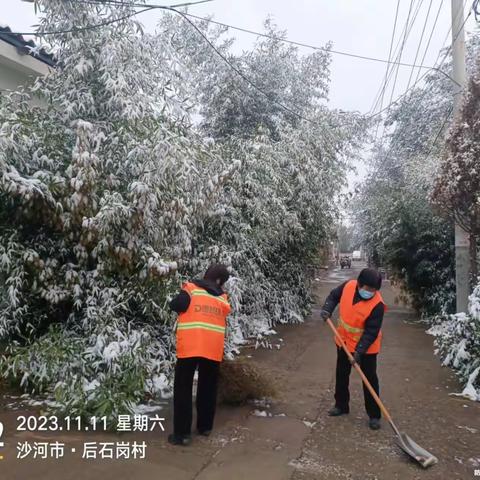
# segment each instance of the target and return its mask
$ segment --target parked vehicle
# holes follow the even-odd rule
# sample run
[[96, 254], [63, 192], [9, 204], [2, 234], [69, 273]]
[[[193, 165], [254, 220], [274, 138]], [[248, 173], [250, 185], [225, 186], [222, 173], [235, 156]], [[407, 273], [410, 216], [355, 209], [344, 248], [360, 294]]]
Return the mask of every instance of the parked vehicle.
[[340, 263], [341, 269], [346, 268], [351, 268], [351, 258], [347, 256], [345, 256], [340, 259]]
[[359, 250], [355, 251], [353, 251], [352, 256], [352, 257], [354, 261], [358, 261], [361, 260], [361, 251]]

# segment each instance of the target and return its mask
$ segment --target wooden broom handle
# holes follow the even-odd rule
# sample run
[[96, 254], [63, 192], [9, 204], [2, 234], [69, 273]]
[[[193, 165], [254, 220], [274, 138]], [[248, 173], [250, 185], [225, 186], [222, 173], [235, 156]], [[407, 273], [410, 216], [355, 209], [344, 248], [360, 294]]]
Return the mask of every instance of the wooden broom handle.
[[372, 386], [356, 361], [355, 362], [353, 355], [349, 351], [343, 339], [338, 332], [336, 328], [330, 318], [326, 318], [326, 322], [332, 330], [336, 337], [339, 341], [349, 360], [353, 366], [360, 376], [363, 382], [369, 391], [382, 412], [382, 413], [392, 426], [397, 433], [398, 431], [388, 411]]

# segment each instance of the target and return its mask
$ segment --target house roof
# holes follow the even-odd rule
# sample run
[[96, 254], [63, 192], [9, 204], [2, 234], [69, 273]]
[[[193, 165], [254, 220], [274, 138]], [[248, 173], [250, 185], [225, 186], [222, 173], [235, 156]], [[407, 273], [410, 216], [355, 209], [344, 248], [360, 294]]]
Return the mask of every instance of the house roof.
[[22, 35], [14, 34], [11, 29], [7, 26], [0, 26], [0, 40], [1, 40], [17, 48], [20, 54], [29, 55], [46, 64], [50, 66], [55, 66], [55, 62], [53, 56], [45, 51], [43, 48], [39, 50], [33, 50], [38, 46], [32, 40], [26, 41]]

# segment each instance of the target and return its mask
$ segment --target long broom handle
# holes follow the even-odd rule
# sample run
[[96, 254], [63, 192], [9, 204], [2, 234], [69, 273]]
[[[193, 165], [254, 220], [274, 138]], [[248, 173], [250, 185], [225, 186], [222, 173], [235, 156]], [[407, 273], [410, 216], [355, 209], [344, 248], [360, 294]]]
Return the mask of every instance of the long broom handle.
[[400, 436], [400, 432], [394, 423], [392, 418], [388, 411], [358, 364], [354, 359], [353, 355], [349, 351], [343, 339], [338, 332], [336, 328], [329, 317], [326, 321], [340, 343], [349, 360], [362, 379], [362, 381], [369, 391], [382, 412], [384, 416], [389, 422], [392, 428], [398, 436]]

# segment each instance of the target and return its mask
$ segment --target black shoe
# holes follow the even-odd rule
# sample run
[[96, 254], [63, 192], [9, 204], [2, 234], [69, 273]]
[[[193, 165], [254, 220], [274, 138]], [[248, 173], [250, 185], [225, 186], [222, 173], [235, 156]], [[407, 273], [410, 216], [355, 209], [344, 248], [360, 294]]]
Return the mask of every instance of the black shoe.
[[168, 437], [168, 442], [173, 445], [177, 445], [186, 446], [190, 445], [191, 441], [191, 437], [189, 435], [185, 435], [181, 436], [181, 435], [170, 434]]
[[212, 431], [213, 430], [197, 430], [198, 435], [205, 436], [205, 437], [209, 437]]
[[329, 409], [328, 415], [334, 417], [344, 415], [349, 413], [350, 412], [345, 410], [338, 408], [340, 407], [335, 407], [330, 410]]
[[379, 430], [381, 427], [380, 423], [380, 419], [376, 418], [370, 418], [369, 423], [369, 425], [370, 429], [375, 430]]

